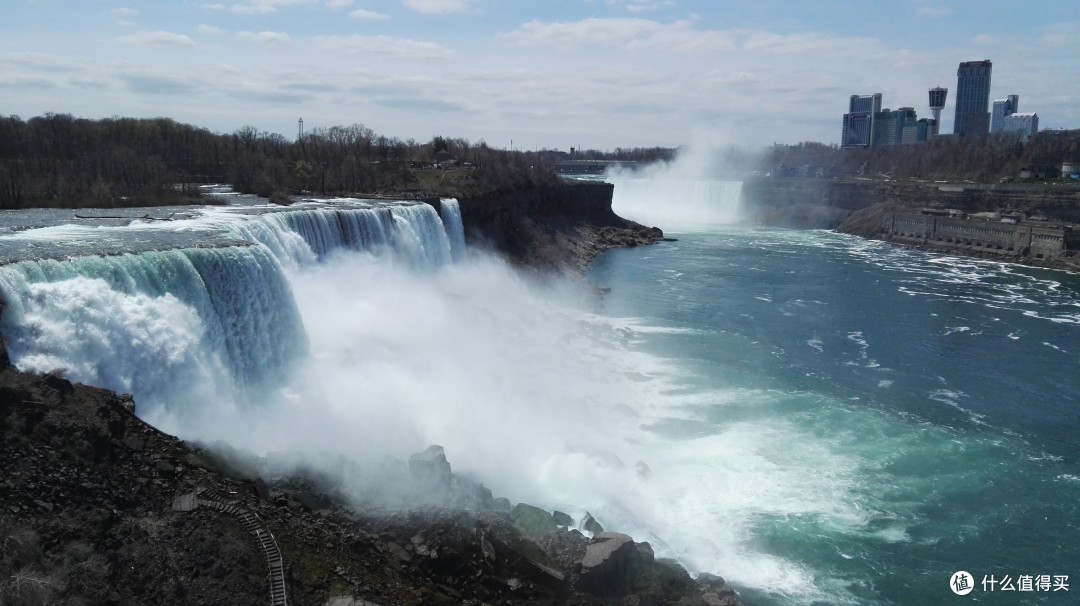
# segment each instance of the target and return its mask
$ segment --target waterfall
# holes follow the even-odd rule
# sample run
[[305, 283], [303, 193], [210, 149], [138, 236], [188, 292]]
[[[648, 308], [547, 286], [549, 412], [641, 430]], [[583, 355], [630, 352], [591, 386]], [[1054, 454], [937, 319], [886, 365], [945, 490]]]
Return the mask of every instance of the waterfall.
[[29, 260], [0, 267], [0, 295], [5, 303], [1, 325], [12, 360], [20, 369], [41, 372], [62, 370], [70, 379], [154, 399], [166, 390], [194, 382], [205, 389], [204, 397], [229, 397], [233, 391], [259, 385], [284, 372], [290, 361], [306, 352], [306, 337], [292, 294], [277, 261], [261, 246], [233, 246], [82, 257], [66, 260]]
[[614, 185], [613, 208], [619, 215], [646, 225], [654, 225], [670, 231], [695, 231], [738, 222], [741, 218], [740, 211], [741, 182], [694, 179], [662, 178], [635, 178], [619, 175], [609, 178]]
[[451, 198], [444, 198], [440, 200], [441, 208], [441, 212], [446, 232], [450, 240], [451, 249], [452, 255], [454, 260], [459, 260], [463, 257], [466, 247], [464, 236], [464, 228], [459, 203], [457, 199]]
[[[28, 259], [0, 266], [0, 298], [4, 303], [0, 325], [13, 363], [22, 370], [45, 372], [59, 370], [72, 380], [135, 394], [141, 403], [171, 409], [216, 401], [240, 402], [283, 382], [294, 360], [307, 354], [308, 339], [286, 272], [314, 265], [342, 250], [363, 252], [417, 269], [433, 269], [453, 262], [452, 240], [463, 245], [460, 216], [448, 222], [450, 237], [434, 208], [426, 204], [348, 203], [284, 209], [205, 208], [197, 218], [182, 221], [57, 231], [83, 238], [73, 249], [88, 252], [66, 258]], [[93, 255], [95, 242], [123, 242], [125, 237], [137, 243], [129, 253]], [[49, 242], [47, 228], [13, 233], [2, 237], [17, 247], [22, 241]], [[193, 242], [190, 248], [175, 248], [177, 240]]]
[[453, 260], [450, 236], [434, 208], [426, 204], [385, 204], [365, 207], [344, 206], [303, 208], [269, 212], [260, 215], [261, 221], [236, 220], [237, 214], [228, 212], [227, 226], [239, 237], [265, 245], [284, 263], [301, 265], [324, 258], [336, 251], [349, 250], [391, 254], [415, 266], [438, 267]]

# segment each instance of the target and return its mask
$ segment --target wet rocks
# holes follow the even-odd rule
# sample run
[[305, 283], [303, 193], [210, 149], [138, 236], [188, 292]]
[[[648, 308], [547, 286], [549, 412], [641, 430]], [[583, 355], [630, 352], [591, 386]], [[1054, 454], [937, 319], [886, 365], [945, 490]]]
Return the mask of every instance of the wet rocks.
[[413, 480], [421, 490], [438, 493], [448, 491], [450, 487], [452, 478], [451, 467], [447, 460], [442, 446], [432, 445], [422, 452], [411, 455], [409, 459], [409, 471]]
[[587, 511], [582, 521], [582, 529], [583, 529], [591, 533], [595, 536], [604, 532], [603, 526]]
[[[233, 453], [233, 466], [223, 466], [211, 455], [154, 429], [133, 416], [126, 399], [106, 391], [6, 369], [0, 370], [0, 546], [0, 580], [17, 573], [48, 581], [37, 586], [39, 603], [267, 604], [269, 571], [260, 543], [233, 510], [257, 515], [279, 545], [290, 603], [327, 604], [332, 597], [342, 604], [598, 604], [621, 603], [731, 606], [735, 593], [719, 577], [696, 584], [676, 562], [653, 559], [651, 547], [617, 533], [605, 533], [589, 515], [584, 522], [596, 536], [592, 541], [572, 526], [568, 515], [496, 499], [482, 485], [453, 474], [442, 448], [429, 448], [405, 463], [386, 466], [405, 501], [418, 482], [435, 489], [440, 505], [389, 511], [360, 509], [336, 492], [324, 492], [336, 479], [322, 476], [276, 478], [268, 485], [250, 477], [251, 453]], [[0, 582], [0, 603], [17, 603], [4, 584]], [[223, 508], [198, 506], [203, 499], [216, 500]], [[471, 502], [471, 509], [449, 504]]]
[[538, 540], [556, 531], [557, 525], [551, 514], [537, 507], [520, 502], [511, 512], [511, 518], [514, 524], [527, 536], [533, 539]]
[[567, 528], [572, 527], [574, 523], [573, 519], [566, 513], [557, 510], [552, 513], [552, 518], [556, 526]]

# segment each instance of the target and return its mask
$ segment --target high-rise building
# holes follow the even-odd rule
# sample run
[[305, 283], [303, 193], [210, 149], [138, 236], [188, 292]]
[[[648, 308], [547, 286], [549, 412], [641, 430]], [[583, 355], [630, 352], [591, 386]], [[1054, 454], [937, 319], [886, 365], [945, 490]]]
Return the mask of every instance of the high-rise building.
[[992, 105], [991, 119], [990, 124], [990, 132], [995, 133], [1004, 132], [1005, 118], [1017, 112], [1018, 110], [1018, 95], [1009, 95], [1008, 98], [995, 100]]
[[849, 102], [849, 112], [843, 116], [843, 126], [841, 142], [842, 147], [868, 147], [874, 142], [874, 126], [875, 115], [881, 111], [882, 96], [881, 92], [870, 95], [851, 95]]
[[948, 88], [936, 87], [929, 90], [929, 104], [932, 111], [933, 119], [932, 131], [930, 134], [936, 135], [940, 132], [941, 112], [945, 105], [948, 91]]
[[876, 147], [905, 144], [926, 141], [930, 127], [930, 120], [918, 120], [916, 111], [910, 107], [902, 107], [895, 111], [885, 109], [875, 114], [874, 121], [874, 131], [872, 146]]
[[989, 130], [989, 117], [988, 110], [992, 67], [992, 62], [988, 60], [959, 63], [957, 75], [957, 92], [954, 123], [954, 134], [965, 135], [985, 135]]
[[1021, 141], [1026, 142], [1030, 137], [1038, 132], [1039, 128], [1039, 119], [1037, 113], [1013, 113], [1004, 118], [1001, 133], [1016, 133], [1019, 137]]

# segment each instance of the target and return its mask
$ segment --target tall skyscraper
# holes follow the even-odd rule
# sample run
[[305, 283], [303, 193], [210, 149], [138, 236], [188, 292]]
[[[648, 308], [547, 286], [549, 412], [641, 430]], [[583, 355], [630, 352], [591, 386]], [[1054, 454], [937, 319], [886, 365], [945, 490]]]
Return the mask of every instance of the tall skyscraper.
[[929, 103], [932, 113], [934, 122], [931, 134], [935, 135], [939, 134], [940, 128], [940, 121], [941, 112], [945, 105], [948, 91], [948, 88], [936, 87], [929, 90]]
[[986, 135], [989, 130], [989, 116], [988, 111], [992, 64], [990, 60], [960, 62], [957, 74], [957, 92], [954, 123], [954, 134], [965, 135]]
[[843, 116], [842, 147], [868, 147], [873, 143], [875, 114], [881, 111], [882, 93], [876, 93], [872, 95], [851, 95], [849, 102], [849, 112]]

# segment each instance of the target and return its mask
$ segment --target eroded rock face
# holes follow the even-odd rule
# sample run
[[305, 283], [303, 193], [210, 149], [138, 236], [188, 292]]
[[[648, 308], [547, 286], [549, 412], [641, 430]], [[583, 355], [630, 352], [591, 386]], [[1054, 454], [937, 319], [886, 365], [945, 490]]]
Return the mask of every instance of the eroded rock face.
[[644, 226], [617, 216], [612, 209], [613, 185], [605, 183], [568, 182], [558, 185], [511, 192], [495, 192], [472, 198], [468, 197], [458, 198], [468, 245], [493, 248], [507, 257], [513, 263], [543, 272], [583, 274], [589, 261], [601, 252], [613, 248], [652, 244], [664, 240], [660, 228]]

